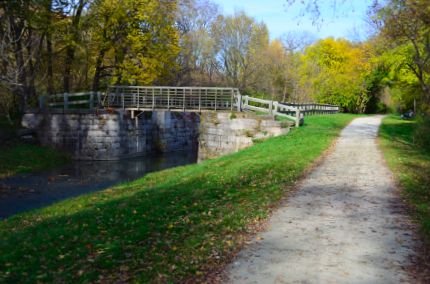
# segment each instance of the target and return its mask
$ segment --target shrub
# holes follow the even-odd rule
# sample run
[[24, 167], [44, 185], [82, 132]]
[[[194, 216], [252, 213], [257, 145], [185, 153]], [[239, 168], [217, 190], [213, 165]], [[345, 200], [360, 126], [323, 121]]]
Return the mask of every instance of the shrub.
[[424, 149], [429, 152], [430, 152], [430, 115], [426, 114], [428, 115], [422, 115], [417, 118], [418, 122], [414, 137], [417, 144]]

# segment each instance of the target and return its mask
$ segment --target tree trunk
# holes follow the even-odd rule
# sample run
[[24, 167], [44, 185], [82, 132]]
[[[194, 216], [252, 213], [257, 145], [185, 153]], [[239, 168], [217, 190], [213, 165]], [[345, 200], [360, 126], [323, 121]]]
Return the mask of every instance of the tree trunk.
[[16, 62], [16, 74], [17, 72], [16, 80], [19, 87], [15, 89], [15, 93], [20, 97], [19, 105], [20, 111], [24, 111], [24, 110], [27, 105], [27, 100], [28, 96], [27, 91], [27, 76], [24, 57], [23, 53], [22, 42], [23, 23], [21, 21], [18, 25], [15, 21], [14, 17], [11, 14], [9, 17], [9, 22], [11, 27], [13, 40], [14, 40], [14, 54]]
[[96, 62], [96, 68], [94, 77], [93, 82], [92, 90], [95, 92], [99, 90], [100, 79], [101, 77], [101, 73], [103, 69], [102, 65], [105, 54], [105, 50], [103, 49], [102, 48], [99, 52]]
[[80, 0], [77, 8], [76, 13], [73, 19], [71, 28], [72, 38], [72, 43], [67, 46], [66, 51], [65, 67], [64, 71], [63, 82], [63, 88], [66, 93], [70, 92], [70, 84], [72, 65], [74, 60], [76, 48], [76, 44], [79, 38], [79, 32], [78, 30], [80, 22], [81, 16], [84, 6], [85, 2], [84, 0]]
[[52, 18], [52, 1], [48, 1], [47, 4], [46, 8], [48, 17], [47, 22], [46, 39], [47, 61], [47, 91], [50, 95], [54, 94], [54, 88], [53, 79], [54, 81], [53, 72], [53, 57], [52, 36], [51, 32]]
[[53, 76], [53, 62], [52, 58], [53, 54], [52, 43], [51, 34], [49, 31], [47, 34], [46, 49], [47, 47], [47, 78], [48, 82], [47, 91], [50, 95], [54, 93]]

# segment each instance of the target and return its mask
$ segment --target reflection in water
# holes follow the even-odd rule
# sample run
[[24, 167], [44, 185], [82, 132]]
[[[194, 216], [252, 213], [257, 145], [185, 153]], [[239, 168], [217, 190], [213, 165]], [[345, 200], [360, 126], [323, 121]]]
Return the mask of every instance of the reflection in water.
[[134, 180], [143, 176], [147, 173], [182, 165], [194, 163], [198, 160], [196, 151], [167, 153], [162, 155], [121, 160], [117, 161], [75, 161], [61, 168], [42, 173], [37, 173], [17, 175], [6, 179], [0, 180], [0, 220], [17, 213], [31, 209], [46, 206], [57, 201], [89, 192], [102, 190], [116, 184]]

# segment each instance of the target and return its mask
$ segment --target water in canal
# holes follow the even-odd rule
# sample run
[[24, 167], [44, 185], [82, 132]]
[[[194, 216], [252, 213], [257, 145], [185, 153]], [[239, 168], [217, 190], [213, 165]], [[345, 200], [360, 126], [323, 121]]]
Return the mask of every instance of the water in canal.
[[102, 190], [119, 183], [135, 180], [145, 175], [146, 173], [158, 171], [169, 168], [194, 163], [198, 160], [196, 151], [185, 151], [164, 154], [155, 156], [151, 156], [115, 161], [75, 161], [67, 165], [60, 168], [40, 173], [22, 174], [5, 179], [0, 179], [0, 219], [6, 218], [14, 214], [35, 208], [44, 207], [57, 201], [90, 192]]

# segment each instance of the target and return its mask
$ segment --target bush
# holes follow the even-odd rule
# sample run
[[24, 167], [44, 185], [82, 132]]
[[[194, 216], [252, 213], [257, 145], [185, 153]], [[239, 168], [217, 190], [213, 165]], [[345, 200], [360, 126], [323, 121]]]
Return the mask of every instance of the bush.
[[424, 115], [418, 116], [417, 120], [418, 122], [414, 137], [417, 144], [427, 151], [430, 152], [430, 115], [426, 114], [428, 115]]

